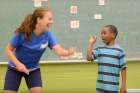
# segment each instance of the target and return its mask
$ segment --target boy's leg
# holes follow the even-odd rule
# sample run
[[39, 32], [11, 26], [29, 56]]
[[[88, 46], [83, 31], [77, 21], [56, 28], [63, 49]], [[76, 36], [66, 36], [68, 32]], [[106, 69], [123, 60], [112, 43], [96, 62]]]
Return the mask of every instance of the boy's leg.
[[105, 92], [97, 90], [96, 89], [96, 93], [105, 93]]
[[29, 73], [29, 75], [24, 75], [26, 82], [27, 85], [31, 93], [42, 93], [43, 92], [42, 89], [42, 82], [40, 69], [36, 69], [36, 70]]
[[104, 91], [96, 90], [96, 93], [118, 93], [120, 92], [116, 92], [108, 91]]
[[17, 71], [17, 70], [11, 67], [8, 67], [8, 69], [6, 73], [4, 87], [4, 93], [16, 93], [18, 90], [20, 83], [21, 83], [22, 73]]

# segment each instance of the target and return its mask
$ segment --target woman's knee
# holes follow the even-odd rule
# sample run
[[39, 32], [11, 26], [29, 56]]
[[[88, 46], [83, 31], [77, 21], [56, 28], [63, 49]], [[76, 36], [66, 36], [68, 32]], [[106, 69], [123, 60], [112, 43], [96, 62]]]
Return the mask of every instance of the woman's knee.
[[4, 90], [4, 92], [2, 93], [18, 93], [16, 91], [8, 90]]
[[32, 87], [34, 88], [30, 88], [30, 93], [43, 93], [42, 87]]

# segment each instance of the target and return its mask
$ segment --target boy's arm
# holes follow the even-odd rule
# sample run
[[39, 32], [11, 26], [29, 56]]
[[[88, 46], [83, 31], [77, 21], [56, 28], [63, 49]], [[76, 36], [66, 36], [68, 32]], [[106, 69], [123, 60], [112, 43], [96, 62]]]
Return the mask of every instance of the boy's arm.
[[121, 72], [122, 84], [121, 86], [120, 93], [127, 93], [126, 84], [126, 75], [127, 69], [125, 67]]
[[92, 55], [92, 51], [93, 45], [89, 44], [88, 43], [87, 55], [87, 59], [88, 61], [92, 61], [93, 59]]
[[93, 54], [92, 48], [93, 50], [93, 45], [94, 45], [96, 41], [96, 37], [94, 36], [92, 37], [90, 37], [88, 44], [87, 55], [87, 59], [88, 61], [92, 61], [94, 59], [92, 54]]

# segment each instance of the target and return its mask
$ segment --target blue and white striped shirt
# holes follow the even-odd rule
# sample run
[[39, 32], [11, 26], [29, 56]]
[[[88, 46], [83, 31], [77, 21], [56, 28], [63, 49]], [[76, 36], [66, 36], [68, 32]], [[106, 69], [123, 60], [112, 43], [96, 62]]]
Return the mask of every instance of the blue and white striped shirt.
[[126, 65], [125, 54], [123, 49], [118, 45], [109, 46], [105, 45], [106, 46], [99, 47], [93, 50], [93, 55], [95, 60], [96, 59], [98, 60], [97, 64], [98, 62], [98, 76], [96, 88], [97, 90], [104, 91], [116, 92], [117, 93], [119, 88], [119, 81], [120, 71], [127, 67]]

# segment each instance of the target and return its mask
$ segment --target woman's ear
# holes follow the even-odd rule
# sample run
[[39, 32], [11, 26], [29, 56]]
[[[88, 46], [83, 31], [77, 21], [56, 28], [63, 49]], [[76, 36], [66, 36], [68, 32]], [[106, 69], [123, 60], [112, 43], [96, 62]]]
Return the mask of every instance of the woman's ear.
[[41, 18], [38, 17], [37, 19], [37, 23], [40, 23], [41, 22]]

